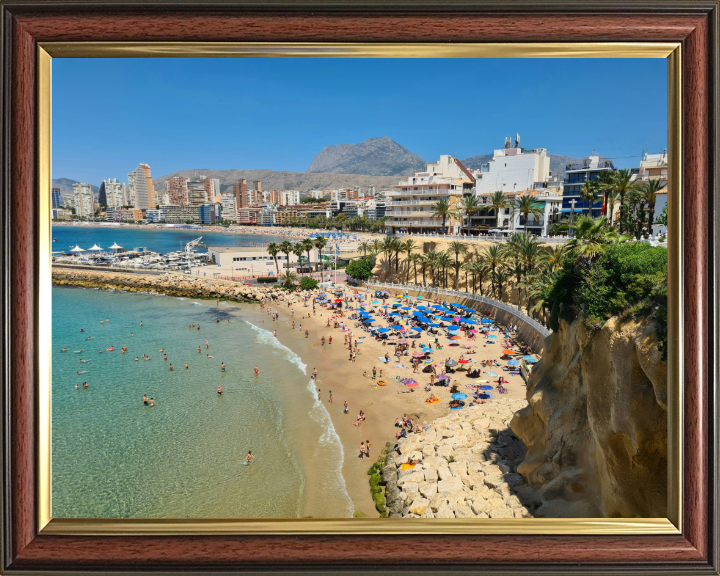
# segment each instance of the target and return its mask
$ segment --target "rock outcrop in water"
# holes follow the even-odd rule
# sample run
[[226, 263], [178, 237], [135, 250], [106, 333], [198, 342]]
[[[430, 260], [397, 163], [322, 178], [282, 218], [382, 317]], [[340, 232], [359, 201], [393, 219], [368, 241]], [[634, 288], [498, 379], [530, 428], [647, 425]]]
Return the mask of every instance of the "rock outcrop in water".
[[[381, 471], [389, 517], [458, 518], [516, 518], [532, 516], [540, 501], [535, 491], [516, 470], [525, 453], [525, 446], [507, 426], [516, 409], [525, 404], [524, 400], [504, 399], [455, 411], [432, 422], [424, 432], [401, 439], [395, 444], [388, 443], [388, 457]], [[410, 459], [423, 461], [412, 468], [402, 466]]]
[[147, 292], [184, 297], [229, 299], [241, 302], [258, 302], [274, 288], [250, 286], [228, 280], [210, 279], [175, 273], [167, 273], [159, 275], [137, 274], [130, 272], [118, 272], [95, 270], [64, 269], [54, 267], [52, 271], [52, 281], [54, 285], [121, 290], [131, 292]]
[[542, 503], [534, 515], [550, 517], [666, 517], [667, 497], [667, 363], [662, 360], [656, 335], [657, 324], [653, 318], [621, 321], [616, 317], [607, 321], [601, 329], [591, 332], [585, 327], [582, 318], [570, 323], [561, 320], [558, 330], [546, 339], [543, 358], [533, 369], [527, 388], [528, 405], [515, 415], [510, 426], [527, 447], [527, 453], [518, 470], [539, 493]]

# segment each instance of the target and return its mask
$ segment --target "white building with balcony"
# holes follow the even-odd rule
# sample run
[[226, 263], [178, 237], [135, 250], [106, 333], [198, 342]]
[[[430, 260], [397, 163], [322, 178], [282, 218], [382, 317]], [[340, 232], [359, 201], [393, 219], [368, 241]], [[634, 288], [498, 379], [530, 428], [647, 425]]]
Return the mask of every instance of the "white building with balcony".
[[83, 217], [91, 217], [94, 213], [94, 196], [93, 194], [92, 185], [87, 183], [73, 183], [73, 196], [75, 212], [76, 216]]
[[504, 148], [494, 151], [493, 159], [474, 172], [477, 194], [486, 194], [499, 191], [506, 193], [511, 193], [534, 188], [536, 183], [546, 183], [550, 178], [550, 158], [547, 154], [547, 150], [543, 148], [531, 150], [526, 150], [520, 147], [520, 138], [518, 134], [513, 145], [510, 138], [506, 138]]
[[[501, 230], [507, 233], [522, 232], [526, 231], [536, 235], [547, 236], [549, 228], [553, 223], [560, 221], [563, 197], [561, 193], [549, 188], [524, 190], [504, 194], [510, 206], [500, 210], [499, 219], [496, 210], [492, 209], [479, 210], [468, 217], [467, 225], [462, 228], [470, 235], [480, 235], [489, 233], [495, 230]], [[542, 209], [543, 213], [539, 218], [529, 214], [526, 223], [525, 216], [520, 214], [515, 208], [520, 197], [530, 195]], [[478, 195], [478, 200], [481, 207], [488, 206], [490, 194]]]
[[[387, 197], [390, 202], [386, 206], [385, 216], [392, 218], [386, 222], [387, 229], [394, 234], [421, 233], [442, 233], [443, 218], [434, 215], [435, 207], [440, 199], [447, 199], [453, 209], [457, 208], [463, 196], [463, 191], [470, 191], [475, 185], [475, 179], [471, 172], [458, 160], [448, 155], [442, 155], [437, 163], [427, 165], [425, 172], [420, 172], [394, 186]], [[446, 234], [458, 234], [462, 223], [451, 215], [446, 218], [445, 227]]]

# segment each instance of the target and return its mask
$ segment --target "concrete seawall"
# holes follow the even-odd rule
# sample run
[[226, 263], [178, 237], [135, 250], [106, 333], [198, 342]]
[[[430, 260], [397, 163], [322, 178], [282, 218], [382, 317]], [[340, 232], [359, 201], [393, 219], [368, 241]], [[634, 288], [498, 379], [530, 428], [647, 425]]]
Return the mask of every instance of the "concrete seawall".
[[151, 275], [127, 271], [85, 270], [52, 267], [52, 281], [54, 285], [123, 290], [130, 292], [147, 292], [186, 297], [226, 299], [242, 302], [258, 302], [272, 289], [255, 285], [249, 286], [226, 280], [200, 278], [178, 273], [166, 273], [159, 275]]

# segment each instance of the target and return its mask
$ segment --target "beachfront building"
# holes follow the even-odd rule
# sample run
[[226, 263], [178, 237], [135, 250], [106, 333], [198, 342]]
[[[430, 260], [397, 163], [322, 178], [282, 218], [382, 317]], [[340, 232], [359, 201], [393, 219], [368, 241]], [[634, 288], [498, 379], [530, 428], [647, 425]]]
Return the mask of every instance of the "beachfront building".
[[276, 220], [279, 225], [287, 225], [294, 221], [308, 221], [318, 217], [323, 217], [330, 218], [332, 214], [327, 203], [307, 203], [288, 206], [283, 206], [279, 207], [276, 213]]
[[372, 198], [367, 201], [364, 208], [363, 215], [367, 218], [371, 220], [378, 220], [384, 218], [386, 211], [386, 204], [385, 200]]
[[200, 222], [200, 211], [198, 206], [182, 205], [160, 205], [159, 209], [161, 213], [164, 222], [178, 224], [186, 223], [199, 224]]
[[141, 163], [135, 170], [128, 175], [128, 181], [132, 205], [136, 208], [141, 209], [155, 208], [157, 204], [157, 199], [149, 165]]
[[245, 207], [243, 208], [239, 208], [237, 212], [238, 217], [237, 224], [251, 225], [255, 225], [258, 223], [258, 219], [261, 208], [255, 207]]
[[54, 209], [60, 208], [62, 205], [62, 200], [61, 195], [60, 188], [53, 187], [51, 190], [51, 207]]
[[[470, 191], [475, 185], [475, 177], [459, 160], [448, 155], [442, 155], [437, 163], [427, 165], [425, 172], [420, 172], [394, 186], [389, 196], [392, 201], [386, 209], [385, 215], [392, 218], [386, 222], [388, 231], [395, 234], [416, 233], [442, 233], [442, 218], [433, 215], [436, 205], [441, 198], [447, 199], [453, 208], [458, 206], [464, 191]], [[448, 234], [458, 233], [462, 223], [452, 215], [446, 218], [445, 226]]]
[[157, 223], [164, 221], [164, 214], [165, 214], [162, 210], [158, 209], [148, 209], [145, 213], [147, 222]]
[[476, 179], [476, 194], [481, 195], [499, 191], [510, 193], [534, 188], [536, 183], [546, 183], [550, 177], [550, 159], [545, 148], [526, 150], [520, 147], [520, 137], [518, 133], [513, 144], [510, 138], [506, 138], [504, 148], [494, 151], [493, 159], [482, 165], [480, 169], [473, 172]]
[[276, 221], [276, 207], [270, 204], [268, 204], [261, 207], [257, 217], [257, 224], [264, 226], [271, 226], [275, 225]]
[[73, 183], [73, 206], [75, 209], [75, 215], [79, 217], [92, 217], [94, 213], [94, 197], [91, 184], [85, 183]]
[[206, 203], [199, 206], [199, 219], [201, 224], [210, 225], [217, 223], [217, 221], [221, 219], [221, 205], [213, 203]]
[[644, 153], [640, 165], [638, 173], [637, 180], [646, 181], [659, 179], [667, 182], [668, 176], [668, 162], [667, 149], [664, 149], [662, 153], [656, 154], [652, 154]]
[[52, 220], [69, 220], [72, 216], [72, 211], [60, 208], [51, 208], [51, 216]]
[[592, 155], [586, 158], [578, 165], [570, 164], [566, 166], [566, 176], [564, 181], [562, 211], [563, 215], [569, 215], [572, 211], [576, 215], [582, 214], [599, 217], [602, 211], [603, 198], [599, 198], [591, 208], [588, 201], [581, 200], [581, 192], [585, 182], [597, 180], [605, 172], [613, 172], [617, 170], [611, 160], [603, 160], [593, 151]]
[[233, 186], [233, 191], [235, 196], [237, 209], [245, 208], [250, 204], [248, 196], [248, 192], [247, 183], [246, 179], [239, 179], [238, 183]]
[[[250, 276], [276, 276], [278, 267], [281, 274], [288, 269], [286, 256], [283, 252], [277, 255], [277, 267], [273, 258], [264, 248], [227, 246], [229, 247], [208, 247], [208, 257], [219, 267], [219, 271], [225, 276], [229, 275]], [[300, 265], [306, 264], [307, 254], [299, 257], [293, 253], [289, 254], [290, 270], [296, 269]], [[317, 261], [318, 251], [314, 248], [310, 253], [311, 264]]]
[[236, 199], [233, 194], [220, 194], [221, 215], [223, 220], [236, 221], [237, 217], [237, 212]]
[[104, 205], [108, 207], [120, 207], [130, 205], [130, 199], [128, 187], [124, 182], [119, 182], [116, 178], [112, 178], [103, 181], [100, 186], [98, 196], [98, 201], [100, 205]]
[[[560, 220], [562, 200], [562, 195], [552, 188], [538, 188], [540, 189], [522, 190], [503, 193], [503, 197], [507, 200], [508, 206], [500, 210], [499, 217], [496, 209], [488, 208], [475, 212], [467, 216], [463, 232], [473, 236], [491, 233], [493, 231], [500, 230], [504, 233], [522, 232], [526, 230], [531, 233], [542, 236], [547, 236], [549, 227]], [[529, 215], [527, 223], [525, 217], [514, 209], [520, 197], [525, 196], [531, 196], [543, 209], [543, 215], [538, 219], [533, 215]], [[491, 194], [480, 194], [478, 198], [479, 206], [484, 207], [489, 205]]]

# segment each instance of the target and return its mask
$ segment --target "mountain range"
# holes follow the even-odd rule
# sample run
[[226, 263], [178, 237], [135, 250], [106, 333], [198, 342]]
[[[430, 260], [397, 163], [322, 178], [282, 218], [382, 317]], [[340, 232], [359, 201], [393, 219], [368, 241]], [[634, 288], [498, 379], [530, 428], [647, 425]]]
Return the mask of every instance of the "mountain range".
[[[165, 181], [174, 176], [183, 176], [193, 179], [202, 175], [220, 180], [222, 192], [230, 191], [241, 177], [247, 180], [248, 188], [252, 188], [254, 180], [261, 180], [263, 190], [297, 190], [303, 192], [359, 186], [366, 190], [368, 186], [374, 186], [379, 191], [397, 183], [403, 177], [424, 170], [427, 162], [403, 146], [385, 136], [366, 140], [358, 144], [343, 144], [326, 146], [315, 157], [306, 172], [276, 171], [265, 169], [243, 170], [236, 169], [224, 170], [198, 169], [182, 170], [154, 179], [157, 190], [163, 190]], [[566, 164], [582, 164], [582, 159], [549, 153], [551, 177], [564, 178]], [[461, 161], [468, 169], [478, 169], [493, 158], [492, 153], [465, 158]], [[62, 194], [71, 193], [74, 180], [62, 178], [53, 180], [53, 186], [60, 188]], [[93, 185], [93, 190], [97, 193], [98, 187]]]
[[[52, 188], [59, 188], [61, 195], [72, 194], [73, 192], [73, 184], [80, 182], [66, 178], [60, 178], [58, 179], [52, 179]], [[92, 185], [93, 194], [97, 194], [99, 191], [99, 186]]]

